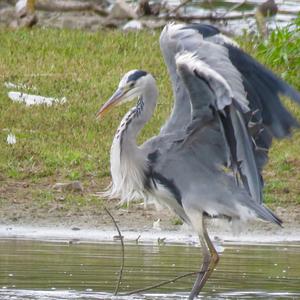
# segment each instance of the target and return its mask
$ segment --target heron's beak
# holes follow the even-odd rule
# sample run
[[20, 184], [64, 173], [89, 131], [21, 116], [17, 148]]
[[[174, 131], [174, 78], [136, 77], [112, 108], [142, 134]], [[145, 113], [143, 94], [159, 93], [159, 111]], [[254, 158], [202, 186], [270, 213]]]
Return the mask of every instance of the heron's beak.
[[123, 98], [127, 91], [123, 88], [118, 88], [114, 94], [111, 97], [99, 110], [96, 115], [96, 118], [100, 120], [108, 111], [119, 103]]

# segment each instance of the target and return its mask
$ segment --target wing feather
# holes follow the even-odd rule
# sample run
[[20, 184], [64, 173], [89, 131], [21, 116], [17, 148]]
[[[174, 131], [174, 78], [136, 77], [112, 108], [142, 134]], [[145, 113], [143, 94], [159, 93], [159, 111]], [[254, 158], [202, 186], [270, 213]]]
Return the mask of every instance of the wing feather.
[[243, 79], [248, 81], [246, 88], [247, 93], [254, 89], [258, 96], [259, 102], [255, 101], [250, 101], [255, 108], [253, 109], [260, 108], [262, 113], [263, 122], [271, 131], [274, 136], [278, 138], [284, 137], [290, 134], [292, 128], [299, 126], [297, 122], [281, 103], [279, 96], [280, 94], [288, 97], [300, 105], [300, 94], [269, 70], [242, 50], [229, 44], [223, 44], [228, 50], [229, 57], [233, 65], [243, 76]]
[[181, 81], [176, 73], [176, 69], [175, 58], [176, 54], [185, 50], [191, 52], [196, 52], [198, 57], [226, 79], [232, 90], [233, 95], [236, 100], [249, 106], [253, 111], [260, 110], [262, 124], [269, 130], [268, 134], [280, 138], [284, 137], [290, 134], [293, 127], [299, 127], [297, 122], [281, 103], [279, 95], [285, 95], [300, 105], [300, 94], [273, 73], [242, 50], [230, 39], [220, 33], [218, 29], [210, 25], [200, 24], [175, 24], [173, 23], [166, 26], [161, 34], [160, 43], [163, 55], [169, 71], [172, 82], [175, 99], [174, 106], [170, 117], [162, 128], [163, 133], [169, 132], [181, 128], [189, 122], [189, 117], [190, 111], [188, 95]]
[[189, 95], [184, 85], [176, 72], [176, 64], [175, 60], [176, 54], [186, 51], [195, 53], [198, 59], [209, 65], [212, 69], [226, 78], [234, 97], [240, 104], [244, 111], [248, 111], [248, 102], [240, 73], [237, 70], [232, 64], [229, 58], [228, 49], [218, 44], [207, 41], [203, 38], [203, 35], [210, 38], [220, 33], [217, 29], [213, 30], [214, 26], [201, 26], [201, 31], [198, 30], [200, 25], [193, 25], [175, 24], [171, 23], [165, 27], [161, 34], [160, 41], [161, 50], [169, 72], [172, 83], [174, 96], [175, 100], [173, 109], [170, 117], [162, 128], [160, 133], [167, 133], [181, 129], [189, 123], [190, 119], [190, 106]]
[[176, 63], [179, 75], [182, 79], [189, 93], [192, 110], [192, 121], [189, 126], [188, 139], [190, 132], [194, 135], [197, 130], [201, 130], [202, 128], [213, 121], [218, 120], [223, 135], [224, 141], [227, 146], [228, 156], [230, 159], [229, 164], [245, 188], [256, 202], [262, 203], [262, 186], [254, 155], [252, 139], [246, 127], [244, 118], [240, 109], [240, 105], [234, 100], [232, 91], [227, 81], [222, 76], [212, 69], [204, 62], [198, 59], [197, 55], [185, 52], [176, 56]]
[[[244, 185], [249, 191], [253, 198], [261, 203], [261, 191], [263, 184], [261, 172], [268, 159], [268, 150], [271, 146], [273, 137], [280, 138], [290, 135], [292, 128], [299, 126], [297, 121], [281, 103], [279, 96], [284, 95], [300, 104], [300, 94], [290, 86], [238, 47], [235, 42], [221, 34], [218, 29], [210, 25], [200, 24], [177, 24], [171, 23], [166, 26], [162, 32], [160, 39], [160, 45], [171, 78], [175, 100], [172, 112], [169, 118], [161, 129], [161, 134], [168, 134], [178, 132], [188, 127], [190, 134], [194, 134], [197, 129], [212, 118], [213, 110], [205, 105], [205, 99], [197, 96], [196, 85], [194, 92], [191, 86], [187, 89], [186, 80], [176, 72], [176, 55], [185, 51], [191, 52], [195, 58], [203, 64], [205, 72], [201, 74], [201, 67], [192, 74], [195, 83], [197, 78], [207, 84], [211, 89], [216, 101], [213, 107], [218, 113], [220, 128], [226, 142], [227, 155], [231, 160], [232, 169], [237, 169]], [[209, 74], [214, 71], [212, 78], [217, 79], [219, 75], [226, 80], [218, 87], [220, 80], [212, 80]], [[228, 98], [224, 97], [219, 92], [230, 91]], [[253, 157], [247, 158], [253, 152], [256, 168], [253, 164]], [[242, 144], [244, 150], [237, 150]], [[238, 143], [236, 148], [234, 140]]]

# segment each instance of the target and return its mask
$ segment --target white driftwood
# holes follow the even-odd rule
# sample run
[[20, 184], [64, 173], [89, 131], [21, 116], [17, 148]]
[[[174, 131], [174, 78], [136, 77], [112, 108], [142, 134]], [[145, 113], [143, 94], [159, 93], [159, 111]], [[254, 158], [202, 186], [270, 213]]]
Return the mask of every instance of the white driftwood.
[[62, 104], [66, 102], [66, 98], [64, 97], [60, 99], [56, 98], [46, 97], [38, 95], [32, 95], [19, 92], [15, 92], [13, 91], [8, 93], [8, 96], [12, 101], [17, 102], [22, 102], [26, 104], [27, 106], [36, 105], [47, 104], [45, 105], [50, 106], [54, 104], [55, 103]]
[[7, 143], [11, 145], [16, 144], [16, 136], [14, 134], [10, 133], [9, 133], [7, 137]]

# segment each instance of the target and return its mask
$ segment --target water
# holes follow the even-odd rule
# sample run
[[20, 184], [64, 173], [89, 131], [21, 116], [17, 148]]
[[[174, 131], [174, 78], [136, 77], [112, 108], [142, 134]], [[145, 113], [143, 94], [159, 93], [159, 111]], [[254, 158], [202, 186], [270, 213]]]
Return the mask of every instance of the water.
[[[216, 17], [220, 17], [224, 16], [228, 17], [243, 13], [245, 14], [254, 13], [257, 6], [266, 0], [247, 0], [246, 3], [233, 10], [234, 6], [243, 2], [243, 0], [215, 0], [211, 1], [197, 0], [192, 0], [184, 7], [184, 15], [189, 16], [193, 15], [206, 16], [212, 14]], [[268, 27], [272, 29], [285, 26], [293, 20], [300, 11], [300, 1], [276, 0], [279, 12], [275, 17], [268, 21]], [[224, 20], [216, 22], [217, 25], [225, 30], [238, 34], [242, 33], [244, 30], [249, 31], [256, 31], [256, 22], [254, 17], [241, 18], [236, 20]], [[169, 0], [168, 2], [174, 6], [178, 5], [181, 2], [177, 0]], [[209, 20], [205, 21], [209, 23]]]
[[[48, 242], [9, 239], [0, 241], [0, 299], [111, 299], [117, 281], [121, 258], [121, 252], [119, 243], [88, 243]], [[249, 245], [237, 245], [228, 243], [224, 245], [225, 251], [221, 253], [220, 263], [205, 287], [202, 296], [206, 299], [300, 299], [300, 243], [285, 244]], [[201, 251], [200, 247], [187, 245], [125, 244], [125, 265], [120, 292], [127, 292], [132, 290], [146, 287], [188, 272], [197, 271], [201, 260]], [[121, 299], [179, 299], [186, 298], [195, 278], [189, 277], [163, 287], [146, 292], [142, 295], [127, 296]]]

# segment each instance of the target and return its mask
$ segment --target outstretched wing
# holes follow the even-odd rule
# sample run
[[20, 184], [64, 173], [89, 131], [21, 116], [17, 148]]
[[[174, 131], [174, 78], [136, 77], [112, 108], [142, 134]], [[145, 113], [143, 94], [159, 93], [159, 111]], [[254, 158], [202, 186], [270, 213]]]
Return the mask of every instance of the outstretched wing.
[[[176, 65], [175, 58], [177, 54], [183, 51], [197, 52], [197, 57], [200, 59], [226, 78], [230, 78], [229, 84], [231, 87], [235, 97], [239, 101], [241, 101], [241, 107], [246, 108], [248, 103], [247, 102], [246, 95], [239, 72], [233, 66], [228, 56], [227, 50], [223, 46], [210, 42], [206, 42], [201, 34], [193, 28], [193, 25], [173, 24], [168, 24], [161, 33], [160, 42], [163, 55], [171, 78], [175, 100], [173, 109], [170, 117], [160, 131], [163, 133], [167, 133], [184, 128], [189, 122], [191, 113], [189, 97], [188, 93], [181, 79], [176, 72]], [[218, 32], [214, 27], [206, 25], [201, 25], [202, 32], [205, 37], [210, 38], [218, 34]], [[224, 71], [224, 75], [219, 71]]]
[[288, 97], [300, 105], [300, 94], [290, 86], [265, 67], [252, 58], [252, 57], [240, 49], [228, 44], [224, 44], [224, 46], [228, 51], [229, 57], [232, 63], [241, 74], [245, 89], [249, 96], [251, 109], [254, 111], [258, 109], [260, 110], [263, 123], [271, 132], [276, 138], [282, 138], [289, 135], [293, 127], [299, 127], [298, 123], [282, 104], [278, 95], [283, 95]]
[[[221, 34], [215, 27], [209, 25], [197, 24], [169, 24], [164, 29], [160, 38], [160, 42], [161, 48], [172, 82], [175, 100], [173, 109], [170, 117], [160, 131], [163, 133], [169, 133], [183, 128], [189, 124], [191, 113], [189, 95], [181, 79], [176, 72], [176, 65], [175, 58], [176, 54], [185, 50], [196, 53], [197, 58], [202, 60], [212, 69], [225, 78], [232, 91], [234, 97], [240, 105], [241, 110], [245, 116], [245, 121], [252, 127], [248, 130], [253, 133], [252, 137], [255, 144], [255, 156], [257, 167], [261, 170], [267, 160], [267, 153], [272, 141], [273, 136], [280, 138], [289, 135], [292, 128], [298, 126], [297, 122], [281, 103], [279, 97], [280, 94], [285, 95], [300, 104], [300, 94], [266, 68], [252, 58], [236, 46], [234, 42]], [[246, 112], [246, 107], [250, 109]]]
[[[238, 182], [241, 182], [255, 201], [261, 204], [262, 198], [262, 187], [259, 173], [256, 165], [251, 137], [246, 127], [243, 115], [243, 110], [240, 103], [234, 97], [233, 92], [225, 78], [214, 70], [207, 64], [198, 58], [197, 54], [193, 54], [189, 52], [184, 52], [176, 56], [176, 63], [178, 74], [186, 88], [190, 97], [191, 109], [191, 121], [187, 128], [187, 135], [184, 143], [188, 143], [204, 127], [214, 122], [218, 121], [223, 134], [224, 142], [227, 146], [227, 151], [228, 163], [235, 173]], [[197, 155], [201, 156], [201, 152]]]

